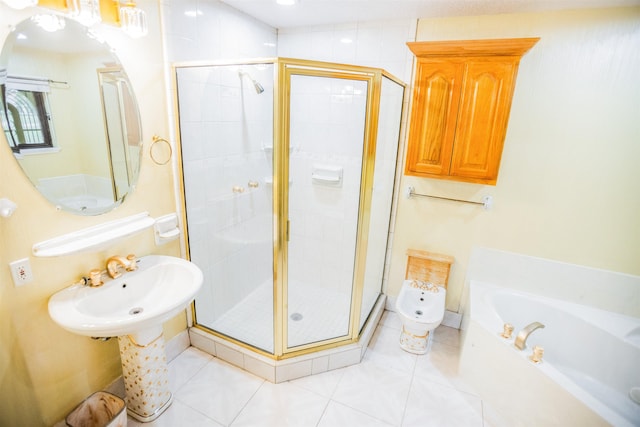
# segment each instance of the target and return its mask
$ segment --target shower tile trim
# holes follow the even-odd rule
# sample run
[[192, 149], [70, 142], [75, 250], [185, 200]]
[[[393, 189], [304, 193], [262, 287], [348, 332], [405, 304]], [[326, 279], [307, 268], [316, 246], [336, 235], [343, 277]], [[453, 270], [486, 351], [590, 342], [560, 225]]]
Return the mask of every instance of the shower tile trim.
[[250, 350], [194, 327], [189, 329], [189, 334], [191, 345], [268, 381], [278, 383], [333, 370], [360, 363], [383, 313], [385, 306], [385, 295], [381, 296], [373, 307], [371, 320], [367, 323], [359, 341], [355, 343], [281, 360], [274, 360], [256, 353]]

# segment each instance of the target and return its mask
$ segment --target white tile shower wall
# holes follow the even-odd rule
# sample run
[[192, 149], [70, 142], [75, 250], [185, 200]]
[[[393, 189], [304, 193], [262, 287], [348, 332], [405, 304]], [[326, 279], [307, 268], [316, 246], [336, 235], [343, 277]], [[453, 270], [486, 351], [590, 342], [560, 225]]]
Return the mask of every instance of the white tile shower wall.
[[249, 58], [261, 58], [272, 57], [276, 55], [276, 30], [269, 26], [218, 1], [186, 0], [161, 0], [167, 49], [168, 62], [200, 60], [210, 61]]
[[[289, 276], [291, 280], [343, 292], [348, 298], [352, 282], [358, 209], [357, 203], [360, 185], [361, 162], [366, 98], [366, 85], [362, 82], [320, 77], [293, 76], [291, 87], [291, 140], [290, 175], [292, 182], [289, 199], [292, 236], [289, 253]], [[312, 179], [312, 170], [320, 165], [342, 169], [342, 184], [338, 187], [325, 185]]]
[[[280, 29], [278, 33], [278, 56], [351, 64], [383, 68], [406, 83], [411, 82], [413, 63], [413, 57], [405, 43], [409, 41], [415, 41], [417, 20], [391, 20], [375, 22], [357, 22], [349, 24]], [[404, 112], [402, 129], [406, 129], [410, 89], [403, 103]], [[401, 148], [398, 154], [397, 173], [402, 174], [404, 152]], [[393, 228], [399, 187], [394, 198], [391, 222]], [[389, 271], [390, 258], [385, 259], [385, 272]], [[400, 147], [404, 146], [404, 130], [400, 139]], [[383, 289], [386, 288], [387, 276], [383, 280]], [[389, 238], [389, 254], [392, 239]], [[393, 233], [392, 227], [389, 234]]]
[[[263, 221], [257, 213], [269, 211], [271, 192], [263, 178], [271, 174], [270, 160], [260, 148], [270, 144], [272, 121], [270, 107], [272, 103], [273, 70], [253, 65], [248, 71], [265, 89], [265, 93], [257, 95], [249, 79], [239, 77], [238, 68], [226, 73], [212, 73], [204, 68], [192, 68], [183, 74], [179, 88], [182, 150], [189, 228], [191, 257], [205, 272], [205, 284], [197, 301], [212, 301], [211, 307], [198, 311], [198, 322], [206, 324], [227, 307], [242, 299], [251, 290], [243, 288], [244, 278], [236, 275], [256, 275], [265, 266], [247, 268], [247, 260], [256, 260], [256, 252], [264, 251], [264, 242], [255, 239], [251, 240], [254, 223]], [[162, 0], [167, 62], [202, 61], [210, 62], [272, 57], [276, 54], [276, 33], [275, 29], [218, 1], [174, 0]], [[236, 185], [248, 189], [249, 180], [259, 182], [259, 188], [239, 195], [232, 193], [231, 188]], [[221, 285], [214, 291], [212, 286], [217, 283]], [[238, 286], [225, 286], [234, 282]], [[252, 283], [262, 283], [261, 278]], [[268, 259], [266, 271], [270, 269]]]
[[[213, 144], [214, 135], [225, 135], [230, 140], [238, 136], [241, 129], [237, 122], [227, 121], [239, 117], [232, 110], [221, 109], [218, 102], [208, 102], [212, 99], [233, 98], [239, 90], [224, 84], [224, 79], [211, 81], [206, 75], [187, 89], [197, 98], [181, 105], [181, 114], [202, 119], [222, 119], [183, 124], [183, 138], [201, 142], [188, 148], [185, 158], [185, 177], [193, 183], [186, 188], [187, 200], [193, 201], [189, 208], [189, 225], [192, 253], [214, 282], [225, 283], [232, 279], [221, 268], [234, 252], [234, 243], [218, 239], [216, 233], [207, 223], [209, 218], [218, 218], [220, 225], [231, 226], [244, 218], [253, 201], [246, 198], [228, 198], [218, 201], [215, 197], [241, 179], [242, 165], [248, 165], [251, 171], [259, 170], [262, 153], [252, 152], [244, 157], [238, 154], [239, 145]], [[218, 2], [162, 0], [167, 42], [167, 57], [169, 61], [208, 60], [275, 56], [275, 30]], [[287, 56], [381, 67], [406, 81], [410, 80], [412, 59], [404, 42], [414, 40], [416, 22], [408, 20], [280, 31], [279, 41], [279, 56]], [[334, 250], [335, 245], [327, 245], [319, 251], [313, 240], [308, 238], [299, 249], [312, 255], [313, 262], [307, 263], [306, 276], [322, 278], [323, 282], [338, 283], [337, 273], [349, 258]], [[292, 234], [303, 231], [312, 237], [320, 234], [334, 240], [356, 226], [355, 222], [343, 224], [341, 216], [329, 213], [320, 217], [312, 215], [303, 216], [292, 228]], [[328, 128], [321, 132], [313, 135], [323, 142], [334, 142], [326, 151], [340, 153], [343, 146]], [[260, 124], [242, 129], [251, 143], [259, 141], [252, 133], [270, 131], [271, 124], [265, 121]], [[216, 295], [215, 300], [221, 303], [237, 301], [242, 297], [233, 291], [231, 295]], [[322, 202], [334, 197], [327, 188], [319, 191]], [[250, 103], [246, 112], [262, 107]], [[322, 258], [325, 269], [316, 261], [319, 252]], [[344, 94], [336, 93], [333, 100], [338, 101]], [[264, 185], [265, 197], [270, 196], [269, 188]], [[272, 78], [260, 79], [260, 83], [271, 82]], [[212, 254], [199, 259], [197, 253]], [[356, 182], [347, 175], [344, 182]], [[307, 42], [310, 37], [313, 41], [312, 50]], [[218, 157], [219, 151], [223, 151], [226, 157]], [[243, 257], [237, 256], [236, 260], [240, 265]], [[309, 113], [327, 114], [317, 110]], [[195, 101], [203, 98], [207, 103]], [[258, 98], [265, 101], [267, 96]]]
[[372, 22], [357, 22], [349, 24], [317, 26], [301, 28], [290, 28], [278, 30], [278, 56], [360, 65], [382, 68], [406, 82], [410, 82], [413, 58], [406, 45], [406, 41], [415, 41], [417, 20], [391, 20]]
[[390, 241], [388, 232], [393, 198], [394, 180], [396, 167], [403, 98], [403, 87], [386, 78], [383, 77], [376, 149], [376, 155], [369, 230], [367, 241], [367, 264], [365, 268], [365, 282], [362, 298], [363, 302], [360, 322], [361, 326], [368, 315], [369, 309], [375, 302], [380, 290], [380, 286], [384, 279], [383, 274], [386, 262], [387, 246]]

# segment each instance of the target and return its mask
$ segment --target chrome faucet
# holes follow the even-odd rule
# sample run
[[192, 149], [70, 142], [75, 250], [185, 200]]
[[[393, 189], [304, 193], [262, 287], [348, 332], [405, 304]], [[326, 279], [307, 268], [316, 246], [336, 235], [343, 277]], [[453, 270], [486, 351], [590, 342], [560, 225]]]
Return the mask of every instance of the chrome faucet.
[[526, 346], [526, 342], [530, 334], [537, 329], [546, 327], [542, 323], [538, 322], [533, 322], [522, 329], [518, 334], [515, 340], [514, 344], [518, 349], [523, 350]]
[[123, 274], [119, 271], [118, 272], [118, 267], [122, 267], [127, 271], [132, 271], [137, 268], [136, 259], [135, 255], [131, 254], [126, 257], [120, 256], [113, 256], [107, 259], [107, 265], [106, 263], [107, 271], [108, 275], [112, 278], [117, 278]]

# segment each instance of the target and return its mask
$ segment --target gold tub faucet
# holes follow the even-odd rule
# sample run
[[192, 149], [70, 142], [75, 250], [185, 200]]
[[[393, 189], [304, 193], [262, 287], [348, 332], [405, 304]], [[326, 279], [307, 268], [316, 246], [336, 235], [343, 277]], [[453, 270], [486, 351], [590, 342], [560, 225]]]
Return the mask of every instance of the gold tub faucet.
[[539, 322], [533, 322], [522, 329], [518, 334], [515, 340], [514, 344], [518, 349], [523, 350], [526, 346], [526, 342], [530, 334], [536, 330], [540, 328], [544, 328], [546, 326]]
[[131, 254], [126, 257], [117, 255], [111, 257], [107, 259], [107, 272], [111, 278], [117, 278], [123, 274], [119, 271], [118, 272], [118, 267], [121, 267], [127, 271], [132, 271], [137, 268], [136, 259], [135, 255]]

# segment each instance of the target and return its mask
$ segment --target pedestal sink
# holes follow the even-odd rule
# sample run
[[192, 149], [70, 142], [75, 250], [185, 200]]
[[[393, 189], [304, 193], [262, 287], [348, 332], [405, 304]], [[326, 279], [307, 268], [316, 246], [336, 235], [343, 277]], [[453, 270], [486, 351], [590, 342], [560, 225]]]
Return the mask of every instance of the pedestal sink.
[[106, 280], [100, 288], [77, 284], [59, 291], [50, 298], [48, 306], [50, 316], [57, 324], [71, 332], [92, 337], [118, 337], [125, 386], [127, 409], [130, 415], [143, 422], [153, 421], [171, 404], [172, 396], [169, 389], [167, 365], [164, 349], [162, 323], [186, 308], [199, 290], [203, 281], [202, 271], [194, 264], [183, 259], [169, 256], [149, 255], [138, 259], [138, 269], [124, 274], [116, 279]]

